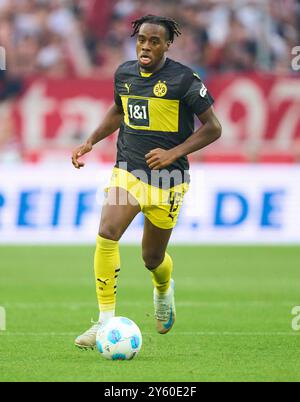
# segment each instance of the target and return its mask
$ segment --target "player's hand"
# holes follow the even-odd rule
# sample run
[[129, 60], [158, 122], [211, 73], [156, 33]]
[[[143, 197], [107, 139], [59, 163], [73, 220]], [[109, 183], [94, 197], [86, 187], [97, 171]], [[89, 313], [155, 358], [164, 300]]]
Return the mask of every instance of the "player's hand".
[[84, 163], [79, 161], [80, 158], [87, 153], [91, 151], [93, 147], [91, 143], [87, 142], [74, 150], [72, 154], [72, 163], [75, 168], [79, 169], [85, 166], [85, 164]]
[[156, 170], [163, 169], [168, 166], [172, 164], [176, 159], [176, 158], [172, 150], [165, 150], [158, 148], [151, 151], [146, 155], [145, 154], [146, 161], [148, 165], [151, 170]]

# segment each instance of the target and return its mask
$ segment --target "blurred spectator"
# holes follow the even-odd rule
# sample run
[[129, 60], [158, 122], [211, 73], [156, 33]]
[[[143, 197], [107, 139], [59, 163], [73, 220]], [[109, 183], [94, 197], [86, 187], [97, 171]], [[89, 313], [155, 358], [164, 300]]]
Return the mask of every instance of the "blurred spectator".
[[2, 102], [0, 105], [0, 162], [12, 162], [19, 161], [21, 157], [21, 146], [20, 141], [16, 138], [14, 125], [11, 113], [11, 104], [8, 102]]
[[7, 75], [16, 78], [24, 78], [36, 74], [44, 74], [54, 76], [64, 76], [69, 75], [84, 76], [92, 74], [92, 62], [89, 55], [88, 49], [85, 44], [85, 38], [81, 21], [81, 15], [78, 11], [79, 3], [72, 0], [9, 0], [0, 0], [0, 45], [5, 48], [7, 56]]
[[148, 13], [173, 17], [181, 23], [183, 35], [177, 39], [177, 43], [170, 51], [170, 56], [192, 67], [203, 75], [209, 72], [269, 70], [285, 73], [290, 71], [290, 56], [292, 47], [298, 45], [300, 40], [300, 0], [153, 0], [149, 2], [138, 0], [0, 0], [0, 45], [6, 48], [8, 65], [8, 72], [5, 78], [6, 82], [13, 83], [14, 90], [1, 91], [6, 97], [17, 88], [15, 81], [34, 74], [43, 74], [54, 77], [73, 76], [111, 76], [118, 63], [135, 57], [135, 41], [130, 37], [132, 20]]

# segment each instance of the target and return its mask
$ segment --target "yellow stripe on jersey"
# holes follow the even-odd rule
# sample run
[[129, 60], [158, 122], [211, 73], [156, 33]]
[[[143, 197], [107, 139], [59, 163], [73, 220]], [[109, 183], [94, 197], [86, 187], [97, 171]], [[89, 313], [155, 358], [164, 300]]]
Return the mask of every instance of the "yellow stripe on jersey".
[[[124, 121], [126, 125], [134, 129], [145, 131], [150, 131], [171, 132], [177, 133], [179, 130], [179, 108], [180, 100], [173, 100], [158, 98], [134, 96], [121, 95], [122, 103], [125, 116], [124, 117]], [[149, 124], [148, 126], [142, 126], [134, 125], [130, 124], [130, 121], [128, 113], [128, 99], [140, 99], [148, 102]]]
[[141, 71], [140, 72], [140, 73], [142, 77], [147, 77], [145, 78], [151, 77], [153, 73], [145, 73]]

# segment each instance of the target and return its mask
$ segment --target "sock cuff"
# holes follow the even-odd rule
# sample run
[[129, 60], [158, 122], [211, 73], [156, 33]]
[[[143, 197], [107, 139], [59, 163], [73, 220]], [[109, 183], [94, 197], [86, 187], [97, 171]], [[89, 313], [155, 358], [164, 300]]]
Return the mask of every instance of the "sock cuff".
[[96, 241], [97, 246], [107, 248], [115, 248], [118, 244], [120, 242], [108, 239], [107, 239], [99, 235], [98, 234]]
[[161, 264], [153, 270], [150, 270], [153, 272], [160, 269], [160, 268], [164, 267], [166, 263], [170, 264], [173, 269], [173, 261], [170, 255], [166, 252], [165, 255], [165, 257]]
[[108, 313], [112, 313], [114, 316], [116, 306], [115, 303], [105, 304], [101, 303], [101, 305], [99, 302], [99, 308], [100, 312]]

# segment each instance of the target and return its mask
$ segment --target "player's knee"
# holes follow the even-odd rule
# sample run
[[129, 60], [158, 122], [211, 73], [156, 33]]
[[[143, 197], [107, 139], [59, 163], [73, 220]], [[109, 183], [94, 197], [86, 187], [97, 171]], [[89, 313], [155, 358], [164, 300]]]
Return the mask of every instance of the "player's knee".
[[147, 269], [152, 270], [156, 268], [162, 263], [164, 259], [164, 255], [161, 254], [157, 252], [153, 252], [143, 251], [143, 258], [145, 265]]
[[119, 228], [113, 226], [113, 225], [106, 224], [101, 226], [99, 232], [99, 236], [103, 237], [103, 238], [115, 241], [119, 241], [122, 236], [122, 234]]

